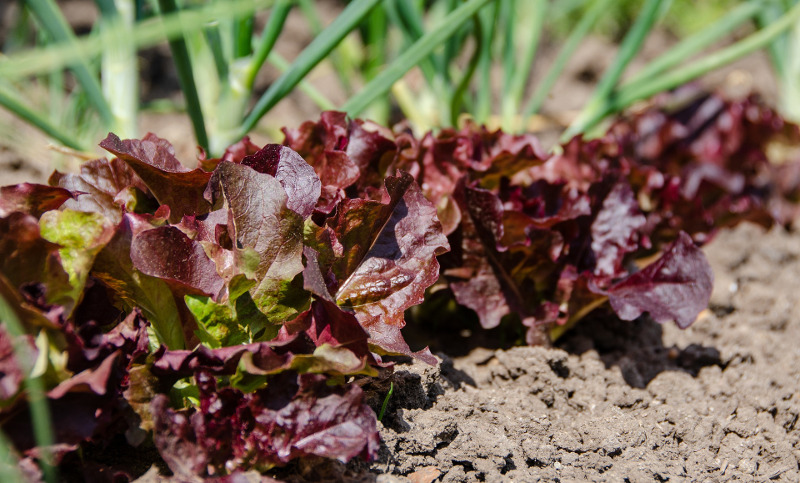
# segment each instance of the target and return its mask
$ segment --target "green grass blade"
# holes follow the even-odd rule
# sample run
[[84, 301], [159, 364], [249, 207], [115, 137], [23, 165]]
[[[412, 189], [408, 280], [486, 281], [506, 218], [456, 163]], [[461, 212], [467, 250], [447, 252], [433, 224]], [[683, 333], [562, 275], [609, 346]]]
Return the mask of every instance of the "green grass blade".
[[117, 15], [118, 13], [114, 0], [95, 0], [95, 4], [96, 4], [100, 12], [103, 17], [112, 17]]
[[[165, 40], [200, 30], [209, 22], [241, 15], [272, 5], [274, 0], [231, 0], [224, 2], [214, 2], [199, 8], [149, 19], [136, 24], [128, 40], [132, 48], [140, 49], [157, 45]], [[96, 35], [81, 37], [75, 40], [74, 45], [59, 44], [33, 49], [6, 57], [0, 63], [0, 78], [10, 81], [15, 81], [65, 68], [83, 58], [92, 58], [100, 55], [108, 42], [113, 41], [114, 32], [101, 32]]]
[[490, 0], [468, 0], [444, 18], [440, 25], [435, 27], [412, 45], [383, 71], [371, 81], [357, 94], [349, 99], [342, 107], [349, 115], [355, 117], [361, 112], [374, 100], [389, 91], [393, 84], [449, 37], [456, 32], [461, 25], [468, 20], [482, 7]]
[[[169, 41], [170, 49], [172, 53], [179, 79], [186, 103], [187, 111], [191, 120], [197, 143], [208, 152], [209, 144], [203, 114], [195, 81], [188, 49], [184, 37], [176, 37]], [[162, 14], [170, 14], [177, 13], [177, 8], [175, 0], [159, 0], [159, 4]]]
[[[444, 51], [442, 56], [443, 62], [446, 66], [450, 66], [453, 61], [458, 55], [464, 42], [460, 42], [460, 35], [453, 35], [445, 43]], [[445, 0], [445, 9], [448, 15], [458, 6], [458, 0]], [[449, 69], [445, 69], [444, 73], [446, 77], [444, 78], [449, 81]]]
[[[774, 68], [779, 78], [785, 78], [786, 72], [786, 57], [788, 53], [788, 41], [785, 34], [773, 40], [767, 48], [771, 60]], [[756, 23], [759, 28], [764, 28], [779, 18], [783, 13], [783, 7], [777, 2], [772, 2], [761, 9], [756, 17]]]
[[390, 388], [382, 404], [381, 409], [378, 416], [378, 421], [381, 421], [384, 415], [388, 405], [389, 400], [391, 397], [393, 393], [393, 382], [390, 382]]
[[502, 26], [503, 42], [502, 47], [503, 85], [503, 92], [508, 92], [511, 82], [512, 74], [514, 70], [515, 56], [514, 32], [517, 24], [514, 17], [514, 12], [516, 4], [516, 0], [499, 0], [499, 6], [498, 21]]
[[328, 55], [345, 36], [355, 28], [381, 0], [355, 0], [349, 4], [333, 22], [303, 50], [287, 72], [271, 85], [258, 101], [243, 123], [240, 134], [243, 136], [252, 129], [263, 116], [282, 99], [323, 59]]
[[242, 58], [251, 55], [253, 51], [252, 46], [253, 39], [254, 19], [253, 15], [249, 14], [236, 19], [235, 18], [233, 31], [234, 41], [234, 58]]
[[638, 52], [643, 44], [646, 37], [654, 25], [663, 6], [661, 0], [646, 0], [635, 22], [623, 40], [618, 54], [599, 82], [592, 96], [583, 110], [563, 134], [560, 140], [565, 141], [577, 134], [583, 132], [587, 129], [587, 121], [595, 116], [597, 112], [604, 111], [610, 96], [629, 63]]
[[227, 80], [228, 76], [228, 60], [225, 55], [224, 49], [219, 27], [219, 22], [214, 22], [214, 23], [207, 25], [203, 30], [205, 40], [211, 51], [214, 63], [219, 79], [223, 80]]
[[20, 482], [25, 481], [24, 475], [22, 473], [19, 468], [19, 461], [13, 456], [12, 451], [13, 446], [10, 440], [0, 431], [0, 481], [9, 482]]
[[474, 26], [475, 49], [469, 63], [466, 71], [453, 92], [450, 111], [452, 117], [450, 122], [454, 126], [458, 126], [458, 118], [461, 112], [461, 105], [464, 99], [464, 95], [470, 83], [480, 61], [484, 42], [485, 42], [480, 19], [477, 14], [473, 16]]
[[796, 22], [789, 32], [786, 48], [787, 53], [785, 71], [780, 83], [781, 95], [782, 100], [780, 110], [787, 118], [794, 122], [800, 122], [800, 54], [800, 22]]
[[479, 85], [476, 91], [476, 95], [475, 106], [473, 112], [474, 119], [480, 124], [485, 124], [491, 114], [492, 100], [492, 90], [491, 71], [493, 63], [492, 52], [492, 41], [495, 37], [495, 31], [497, 22], [498, 10], [498, 2], [494, 2], [478, 13], [482, 28], [484, 39], [481, 46], [479, 65]]
[[1, 49], [3, 53], [8, 54], [15, 52], [26, 46], [32, 30], [32, 25], [29, 8], [19, 8], [15, 10], [16, 16], [7, 23], [10, 27], [6, 33]]
[[364, 45], [367, 50], [364, 68], [364, 75], [367, 80], [370, 80], [377, 75], [380, 69], [384, 64], [386, 59], [388, 20], [386, 10], [382, 8], [377, 8], [372, 11], [369, 16], [365, 27], [364, 38], [365, 36]]
[[[379, 73], [381, 68], [386, 62], [388, 46], [387, 39], [388, 19], [386, 10], [382, 8], [376, 8], [369, 15], [362, 31], [364, 47], [366, 51], [365, 60], [362, 69], [362, 74], [366, 82], [371, 80]], [[366, 116], [381, 124], [388, 124], [391, 105], [389, 97], [380, 102], [376, 102], [372, 104]]]
[[[311, 84], [304, 80], [302, 80], [298, 85], [298, 89], [305, 94], [322, 110], [333, 110], [337, 107], [329, 99]], [[291, 66], [287, 60], [286, 60], [276, 52], [271, 52], [267, 60], [271, 64], [277, 68], [282, 72], [288, 71]]]
[[[408, 46], [412, 45], [424, 32], [416, 36], [410, 27], [407, 26], [399, 12], [397, 5], [398, 0], [387, 0], [382, 5], [391, 23], [397, 26], [403, 35]], [[418, 66], [429, 86], [434, 86], [437, 71], [431, 58], [427, 57], [418, 62]], [[408, 47], [405, 45], [402, 51]]]
[[594, 0], [592, 4], [581, 18], [579, 22], [570, 33], [545, 77], [536, 88], [523, 113], [523, 118], [527, 118], [538, 112], [569, 60], [585, 36], [603, 13], [607, 12], [612, 0]]
[[138, 59], [136, 49], [129, 44], [128, 39], [135, 22], [135, 0], [98, 0], [103, 14], [100, 27], [101, 31], [111, 33], [110, 39], [102, 53], [101, 66], [101, 80], [104, 96], [108, 103], [114, 118], [113, 128], [118, 135], [124, 138], [136, 137], [138, 133], [139, 87]]
[[[524, 7], [527, 11], [525, 17], [525, 28], [521, 30], [520, 35], [523, 51], [521, 58], [516, 57], [508, 87], [503, 96], [502, 108], [503, 128], [508, 132], [515, 132], [519, 130], [521, 123], [515, 123], [516, 115], [522, 111], [521, 106], [522, 100], [541, 36], [547, 11], [547, 0], [527, 0]], [[520, 15], [519, 11], [514, 14]]]
[[630, 79], [628, 82], [632, 83], [655, 77], [683, 62], [688, 58], [698, 53], [719, 39], [729, 34], [737, 27], [763, 9], [763, 0], [755, 0], [740, 5], [718, 20], [713, 24], [693, 35], [683, 40], [655, 59]]
[[12, 113], [64, 145], [70, 148], [81, 151], [89, 151], [86, 147], [77, 142], [75, 135], [66, 132], [51, 122], [47, 116], [43, 115], [29, 107], [29, 102], [5, 85], [0, 84], [0, 104]]
[[[425, 34], [425, 30], [422, 13], [413, 3], [405, 0], [394, 0], [394, 4], [400, 17], [400, 19], [407, 28], [408, 37], [411, 42], [415, 42]], [[440, 56], [430, 55], [430, 61], [439, 77], [443, 78], [447, 75], [445, 71], [447, 67]]]
[[[28, 6], [51, 37], [60, 43], [67, 45], [80, 53], [80, 47], [76, 43], [76, 37], [59, 9], [53, 0], [25, 0]], [[97, 78], [92, 73], [87, 60], [88, 57], [81, 56], [75, 59], [70, 67], [73, 71], [78, 82], [85, 91], [101, 118], [108, 126], [112, 126], [114, 120], [109, 106], [103, 94]]]
[[672, 89], [730, 63], [753, 52], [766, 46], [785, 31], [795, 26], [800, 20], [800, 2], [779, 19], [768, 26], [729, 46], [683, 67], [657, 77], [634, 83], [627, 83], [620, 87], [618, 94], [606, 105], [604, 110], [596, 113], [586, 121], [587, 130], [592, 128], [610, 113], [618, 112], [636, 102], [650, 97], [658, 93]]
[[256, 76], [271, 52], [279, 35], [283, 29], [287, 17], [293, 5], [293, 0], [278, 0], [271, 11], [260, 40], [256, 51], [250, 64], [245, 81], [245, 85], [248, 89], [252, 89]]
[[[53, 425], [44, 387], [43, 381], [39, 377], [24, 377], [24, 386], [27, 391], [35, 441], [41, 452], [41, 458], [44, 462], [41, 467], [47, 482], [55, 482], [57, 478], [56, 469], [51, 463], [52, 456], [49, 449], [54, 443]], [[13, 342], [16, 353], [21, 339], [25, 332], [21, 322], [4, 297], [0, 296], [0, 318]], [[27, 376], [29, 376], [32, 368], [26, 367], [20, 367]], [[19, 364], [22, 366], [22, 359]]]

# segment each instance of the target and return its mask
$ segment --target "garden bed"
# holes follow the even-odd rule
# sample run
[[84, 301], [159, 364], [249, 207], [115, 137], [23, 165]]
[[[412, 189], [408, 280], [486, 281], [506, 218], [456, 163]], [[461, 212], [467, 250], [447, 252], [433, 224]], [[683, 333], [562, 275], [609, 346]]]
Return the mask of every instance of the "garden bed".
[[[685, 332], [671, 324], [659, 325], [649, 321], [587, 320], [555, 348], [519, 347], [503, 350], [474, 349], [469, 355], [452, 359], [440, 352], [444, 364], [434, 368], [421, 363], [397, 366], [395, 388], [380, 430], [382, 441], [379, 459], [368, 466], [357, 460], [348, 466], [318, 461], [299, 463], [274, 475], [290, 481], [473, 481], [680, 481], [684, 479], [718, 481], [798, 481], [800, 454], [800, 394], [797, 382], [800, 378], [800, 309], [795, 302], [800, 266], [800, 241], [796, 234], [778, 228], [767, 232], [750, 224], [721, 233], [705, 250], [716, 277], [710, 310]], [[372, 400], [379, 406], [386, 388]]]
[[[605, 65], [627, 61], [612, 43], [597, 37], [577, 50], [563, 77], [530, 120], [538, 138], [512, 137], [478, 128], [482, 122], [514, 132], [517, 121], [504, 101], [501, 115], [457, 119], [459, 88], [436, 119], [464, 127], [421, 137], [424, 117], [385, 110], [385, 129], [328, 111], [315, 125], [318, 109], [289, 95], [269, 113], [285, 128], [284, 147], [257, 148], [281, 137], [274, 125], [220, 154], [224, 135], [197, 158], [191, 124], [182, 115], [142, 112], [138, 124], [175, 144], [153, 137], [128, 142], [111, 135], [100, 145], [119, 160], [87, 162], [81, 179], [69, 153], [54, 165], [35, 151], [46, 144], [10, 122], [5, 137], [26, 140], [26, 150], [0, 145], [0, 170], [10, 183], [33, 181], [59, 187], [11, 187], [1, 206], [10, 224], [2, 285], [11, 295], [38, 356], [0, 373], [11, 386], [2, 424], [19, 452], [12, 468], [33, 479], [50, 476], [26, 418], [45, 399], [52, 407], [58, 481], [369, 481], [797, 481], [800, 477], [800, 355], [795, 291], [800, 243], [796, 229], [783, 229], [797, 219], [800, 179], [796, 148], [800, 133], [765, 105], [775, 105], [777, 89], [763, 51], [704, 79], [728, 95], [717, 98], [688, 85], [629, 109], [602, 142], [573, 141], [551, 152], [566, 120], [584, 106], [569, 134], [588, 129], [608, 113], [588, 109]], [[13, 377], [35, 359], [36, 380], [47, 382], [47, 400]], [[646, 65], [673, 41], [660, 30], [640, 47]], [[329, 96], [352, 118], [365, 107], [363, 94], [346, 101], [338, 91]], [[534, 71], [556, 62], [561, 43], [544, 44]], [[177, 99], [177, 76], [173, 71], [149, 79]], [[260, 73], [253, 94], [282, 82]], [[292, 10], [284, 30], [296, 33], [299, 12]], [[316, 37], [303, 35], [286, 42], [294, 49]], [[765, 93], [763, 101], [745, 97], [754, 86]], [[422, 80], [410, 74], [403, 82], [419, 90]], [[322, 91], [332, 83], [308, 76]], [[167, 56], [166, 43], [147, 52]], [[754, 5], [730, 17], [754, 15]], [[33, 262], [56, 263], [46, 271]]]

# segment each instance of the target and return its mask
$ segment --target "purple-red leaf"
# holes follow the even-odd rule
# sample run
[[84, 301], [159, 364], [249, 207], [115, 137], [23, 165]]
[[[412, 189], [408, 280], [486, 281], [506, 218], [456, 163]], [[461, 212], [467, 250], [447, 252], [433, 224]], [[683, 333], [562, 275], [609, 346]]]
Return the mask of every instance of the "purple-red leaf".
[[561, 252], [563, 241], [559, 232], [538, 228], [534, 220], [519, 211], [505, 211], [499, 198], [488, 190], [463, 186], [455, 195], [466, 215], [463, 219], [458, 236], [461, 245], [453, 252], [460, 254], [460, 259], [452, 260], [444, 272], [458, 302], [476, 311], [484, 328], [495, 328], [504, 316], [513, 312], [519, 314], [522, 319], [540, 316], [538, 303], [552, 292], [551, 286], [557, 267], [555, 261]]
[[160, 341], [173, 349], [181, 349], [195, 340], [194, 332], [196, 325], [192, 316], [181, 309], [182, 300], [176, 300], [166, 281], [144, 274], [135, 268], [131, 259], [131, 248], [133, 239], [142, 232], [154, 228], [156, 223], [165, 221], [149, 215], [137, 215], [129, 213], [123, 216], [114, 236], [96, 257], [92, 274], [112, 290], [116, 299], [128, 307], [139, 307], [150, 322]]
[[71, 305], [75, 303], [73, 291], [68, 274], [63, 267], [57, 245], [42, 238], [38, 221], [32, 216], [17, 211], [6, 217], [0, 218], [0, 273], [6, 279], [13, 289], [18, 290], [36, 285], [43, 293], [43, 301], [48, 305]]
[[346, 150], [348, 143], [348, 129], [345, 113], [328, 111], [322, 113], [319, 123], [306, 122], [296, 129], [283, 129], [285, 136], [284, 144], [295, 151], [313, 167], [321, 182], [322, 188], [321, 195], [316, 208], [324, 213], [330, 213], [338, 201], [344, 198], [344, 189], [353, 184], [359, 177], [359, 166], [347, 155]]
[[15, 211], [20, 211], [38, 218], [45, 212], [59, 208], [64, 202], [73, 197], [72, 193], [66, 189], [37, 184], [23, 183], [12, 186], [5, 186], [0, 189], [0, 217], [4, 217]]
[[713, 286], [713, 274], [705, 256], [686, 233], [681, 232], [678, 238], [657, 261], [615, 284], [606, 291], [597, 291], [608, 296], [610, 304], [620, 318], [631, 321], [647, 311], [657, 322], [674, 320], [679, 327], [686, 328], [694, 321], [699, 313], [707, 307]]
[[285, 366], [291, 359], [290, 355], [276, 352], [273, 348], [282, 345], [263, 342], [258, 343], [210, 349], [202, 344], [192, 351], [186, 350], [173, 351], [161, 349], [156, 353], [152, 371], [157, 376], [176, 380], [181, 377], [191, 376], [199, 371], [204, 371], [217, 375], [230, 375], [235, 372], [240, 359], [247, 352], [257, 354], [260, 361], [272, 369]]
[[139, 309], [135, 309], [108, 332], [104, 332], [97, 321], [91, 320], [79, 324], [73, 320], [67, 324], [65, 334], [68, 344], [67, 352], [69, 356], [67, 367], [70, 371], [77, 373], [94, 367], [114, 353], [119, 351], [126, 364], [148, 353], [148, 341], [147, 328], [149, 324]]
[[[234, 232], [232, 237], [238, 249], [248, 249], [258, 256], [257, 265], [247, 277], [256, 281], [256, 285], [250, 290], [253, 300], [261, 311], [275, 321], [286, 320], [307, 307], [307, 298], [302, 295], [302, 282], [297, 288], [292, 280], [303, 271], [302, 257], [303, 249], [303, 218], [287, 206], [289, 198], [278, 180], [269, 174], [260, 173], [247, 166], [222, 161], [215, 173], [215, 178], [218, 182], [220, 191], [227, 203]], [[235, 250], [234, 255], [237, 264], [244, 265], [250, 263], [243, 258], [248, 255], [241, 250]]]
[[287, 207], [300, 215], [304, 219], [311, 215], [321, 193], [321, 183], [313, 168], [297, 153], [288, 147], [276, 144], [268, 144], [256, 153], [245, 157], [241, 163], [252, 168], [260, 173], [268, 174], [276, 178], [280, 183], [287, 195]]
[[216, 300], [224, 285], [224, 281], [217, 272], [215, 263], [210, 260], [199, 243], [192, 240], [174, 226], [162, 226], [141, 232], [132, 239], [130, 251], [131, 260], [135, 268], [145, 274], [179, 284], [190, 293], [207, 295]]
[[212, 173], [199, 169], [191, 170], [182, 165], [175, 157], [174, 149], [170, 143], [152, 134], [148, 134], [141, 140], [123, 140], [110, 133], [100, 146], [128, 163], [144, 182], [160, 204], [170, 206], [170, 221], [177, 224], [184, 215], [199, 215], [209, 212], [210, 205], [203, 195]]
[[646, 220], [639, 207], [632, 190], [627, 183], [620, 182], [615, 184], [604, 200], [600, 209], [591, 225], [591, 248], [594, 253], [596, 262], [594, 273], [601, 276], [616, 277], [623, 272], [623, 263], [625, 255], [637, 249], [640, 234], [639, 230], [645, 225]]
[[399, 176], [386, 178], [387, 203], [367, 200], [345, 200], [340, 203], [334, 216], [327, 220], [327, 224], [343, 248], [343, 255], [334, 260], [330, 268], [336, 279], [335, 301], [340, 305], [354, 311], [359, 321], [368, 331], [373, 343], [389, 351], [408, 353], [408, 349], [399, 331], [404, 325], [404, 310], [423, 301], [424, 290], [437, 280], [439, 266], [435, 257], [449, 249], [446, 237], [442, 234], [435, 207], [425, 199], [410, 175], [404, 173]]
[[165, 395], [155, 398], [151, 407], [155, 421], [154, 440], [159, 451], [173, 472], [182, 476], [205, 475], [207, 469], [216, 473], [228, 472], [232, 470], [254, 468], [263, 470], [284, 464], [297, 457], [314, 455], [347, 461], [360, 454], [368, 460], [377, 454], [379, 442], [374, 413], [363, 402], [363, 393], [358, 386], [337, 387], [328, 385], [323, 376], [303, 375], [295, 378], [291, 375], [281, 376], [259, 392], [244, 394], [231, 388], [217, 389], [214, 377], [202, 372], [196, 376], [200, 394], [200, 408], [195, 412], [180, 412], [170, 409]]

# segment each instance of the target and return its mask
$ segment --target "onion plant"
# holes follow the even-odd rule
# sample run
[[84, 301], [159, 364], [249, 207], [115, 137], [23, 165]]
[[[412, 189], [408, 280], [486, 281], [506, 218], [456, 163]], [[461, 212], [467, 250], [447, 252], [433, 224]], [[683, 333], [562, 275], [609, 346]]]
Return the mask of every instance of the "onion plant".
[[[320, 4], [306, 0], [179, 1], [175, 0], [96, 0], [100, 18], [92, 32], [79, 36], [73, 32], [55, 0], [23, 0], [17, 12], [20, 22], [32, 24], [39, 45], [26, 49], [19, 36], [9, 35], [6, 44], [13, 49], [0, 63], [0, 105], [67, 147], [85, 152], [101, 131], [113, 131], [125, 137], [135, 137], [141, 105], [137, 54], [140, 49], [168, 41], [197, 143], [213, 156], [254, 129], [276, 104], [298, 88], [322, 109], [339, 109], [386, 123], [394, 105], [419, 130], [455, 125], [465, 113], [481, 124], [495, 118], [506, 130], [521, 131], [537, 115], [572, 55], [594, 26], [621, 9], [632, 10], [630, 3], [605, 0], [572, 0], [568, 2], [507, 0], [351, 0], [327, 27], [321, 22]], [[606, 69], [588, 103], [564, 133], [565, 137], [589, 131], [604, 119], [642, 99], [689, 81], [760, 48], [768, 48], [781, 84], [788, 116], [797, 118], [798, 92], [796, 52], [798, 7], [791, 1], [750, 0], [739, 3], [705, 28], [685, 38], [624, 82], [622, 77], [654, 27], [670, 13], [671, 0], [642, 1], [613, 62]], [[303, 14], [315, 38], [294, 60], [285, 60], [274, 51], [292, 8]], [[559, 52], [548, 70], [534, 69], [538, 47], [551, 26], [568, 18], [578, 20], [559, 42]], [[309, 74], [322, 63], [331, 63], [348, 98], [338, 106], [308, 83]], [[19, 86], [33, 77], [49, 87], [49, 107], [29, 102]], [[706, 49], [748, 21], [757, 27], [750, 35], [708, 55]], [[257, 96], [255, 78], [267, 62], [283, 73], [264, 93]], [[263, 29], [256, 29], [256, 13], [268, 15]], [[64, 75], [68, 71], [77, 86], [68, 89]], [[410, 71], [420, 72], [423, 82], [414, 84]], [[686, 58], [698, 59], [685, 65]]]

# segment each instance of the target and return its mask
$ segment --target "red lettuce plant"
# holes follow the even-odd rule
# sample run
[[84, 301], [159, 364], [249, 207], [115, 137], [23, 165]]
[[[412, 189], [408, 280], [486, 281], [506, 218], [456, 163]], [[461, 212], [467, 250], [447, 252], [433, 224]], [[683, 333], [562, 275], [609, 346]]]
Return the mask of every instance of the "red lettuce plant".
[[86, 440], [100, 445], [123, 432], [131, 445], [141, 444], [150, 430], [163, 458], [176, 475], [223, 474], [246, 468], [265, 469], [307, 454], [347, 460], [359, 454], [371, 459], [378, 449], [375, 418], [356, 384], [344, 384], [346, 376], [383, 374], [392, 368], [380, 356], [403, 353], [436, 363], [428, 349], [413, 354], [401, 337], [404, 309], [421, 301], [426, 288], [439, 277], [436, 256], [449, 249], [433, 207], [421, 194], [410, 174], [391, 175], [372, 199], [334, 198], [329, 219], [321, 212], [325, 166], [312, 166], [287, 146], [269, 145], [261, 150], [245, 142], [230, 149], [222, 159], [203, 161], [201, 168], [187, 169], [176, 159], [169, 143], [151, 134], [140, 140], [121, 140], [112, 134], [100, 145], [117, 157], [85, 163], [80, 174], [53, 173], [48, 186], [26, 184], [3, 189], [0, 246], [3, 257], [0, 286], [30, 334], [19, 344], [1, 332], [4, 364], [2, 425], [23, 457], [36, 458], [38, 454], [25, 414], [27, 410], [21, 384], [23, 373], [9, 349], [18, 344], [46, 381], [50, 407], [67, 415], [70, 423], [58, 426], [55, 451], [56, 463]]
[[546, 343], [596, 308], [607, 303], [622, 319], [631, 320], [646, 312], [660, 322], [671, 320], [686, 328], [707, 305], [714, 278], [698, 246], [710, 240], [718, 229], [748, 220], [767, 226], [789, 223], [797, 214], [798, 163], [770, 164], [767, 154], [779, 146], [798, 142], [798, 130], [754, 98], [729, 101], [689, 89], [656, 100], [656, 106], [617, 121], [603, 138], [586, 141], [578, 136], [547, 157], [533, 135], [510, 135], [468, 124], [460, 130], [446, 129], [418, 140], [404, 132], [393, 132], [330, 112], [296, 130], [286, 130], [286, 144], [321, 165], [345, 165], [360, 173], [327, 188], [336, 197], [372, 197], [384, 177], [401, 168], [416, 178], [424, 195], [435, 204], [452, 251], [440, 257], [442, 277], [434, 289], [446, 289], [458, 303], [475, 311], [485, 329], [497, 326], [503, 317], [514, 314], [528, 327], [527, 343]]
[[625, 320], [645, 314], [687, 327], [707, 304], [713, 280], [700, 248], [719, 228], [750, 219], [766, 226], [793, 220], [800, 179], [798, 163], [770, 164], [768, 157], [782, 143], [798, 141], [798, 131], [753, 99], [733, 102], [701, 96], [628, 116], [614, 124], [603, 139], [574, 139], [549, 156], [531, 135], [514, 136], [470, 125], [416, 138], [333, 112], [285, 132], [285, 144], [259, 147], [244, 138], [218, 159], [202, 159], [195, 170], [180, 164], [168, 142], [151, 134], [140, 140], [122, 140], [111, 134], [100, 145], [116, 157], [87, 162], [78, 174], [53, 173], [49, 186], [26, 184], [3, 188], [0, 200], [0, 294], [13, 308], [27, 332], [20, 340], [0, 329], [0, 424], [33, 475], [41, 450], [32, 438], [23, 378], [39, 376], [46, 385], [49, 408], [62, 416], [51, 452], [65, 466], [79, 447], [101, 448], [122, 438], [132, 447], [152, 444], [178, 477], [230, 474], [251, 468], [262, 470], [305, 456], [373, 458], [378, 450], [375, 418], [354, 378], [389, 374], [388, 354], [401, 354], [436, 363], [427, 348], [414, 353], [402, 337], [405, 311], [416, 305], [427, 308], [426, 293], [437, 292], [476, 312], [484, 328], [496, 327], [504, 317], [515, 316], [526, 326], [528, 343], [544, 343], [603, 304]]

